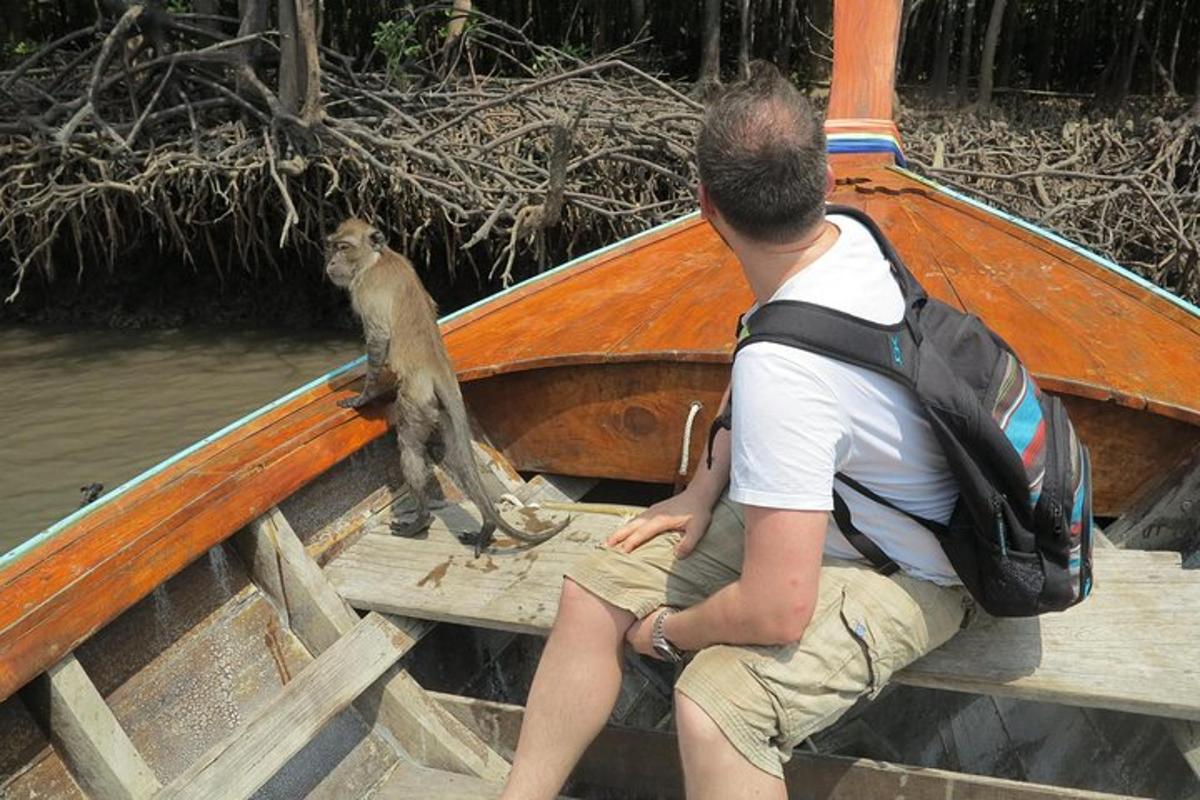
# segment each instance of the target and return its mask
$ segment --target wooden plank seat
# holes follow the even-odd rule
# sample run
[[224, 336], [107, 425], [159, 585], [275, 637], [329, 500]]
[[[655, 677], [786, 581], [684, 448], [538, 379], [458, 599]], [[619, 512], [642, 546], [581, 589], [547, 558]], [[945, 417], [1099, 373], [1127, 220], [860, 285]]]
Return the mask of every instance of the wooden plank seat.
[[[1182, 570], [1178, 554], [1100, 549], [1095, 554], [1097, 579], [1094, 594], [1086, 603], [1067, 612], [1029, 619], [984, 619], [958, 635], [951, 642], [893, 677], [898, 683], [1133, 712], [1162, 717], [1200, 720], [1200, 664], [1194, 657], [1196, 627], [1191, 609], [1200, 606], [1200, 573]], [[356, 608], [542, 635], [552, 626], [563, 572], [621, 523], [618, 514], [576, 512], [567, 532], [536, 548], [477, 558], [446, 529], [470, 530], [474, 519], [464, 507], [445, 508], [426, 539], [408, 539], [368, 533], [326, 566], [325, 572], [339, 593]]]

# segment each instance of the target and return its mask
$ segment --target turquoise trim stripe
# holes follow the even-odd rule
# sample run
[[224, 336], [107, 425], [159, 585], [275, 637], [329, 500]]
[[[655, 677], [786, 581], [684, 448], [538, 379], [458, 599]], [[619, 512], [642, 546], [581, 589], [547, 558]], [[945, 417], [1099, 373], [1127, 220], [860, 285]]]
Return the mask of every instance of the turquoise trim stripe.
[[[88, 514], [113, 500], [137, 485], [153, 477], [189, 455], [302, 394], [350, 371], [365, 363], [365, 356], [353, 360], [313, 380], [213, 433], [127, 481], [87, 506], [78, 510], [0, 556], [0, 569], [44, 543]], [[534, 283], [642, 238], [697, 217], [699, 212], [693, 212], [666, 222], [573, 259], [557, 267], [532, 277], [441, 318], [440, 322], [446, 322]]]
[[1053, 232], [966, 195], [944, 186], [930, 179], [902, 167], [897, 166], [898, 171], [940, 192], [1023, 228], [1064, 247], [1125, 278], [1161, 297], [1195, 316], [1200, 317], [1200, 308], [1175, 294], [1151, 282], [1145, 278], [1090, 250]]

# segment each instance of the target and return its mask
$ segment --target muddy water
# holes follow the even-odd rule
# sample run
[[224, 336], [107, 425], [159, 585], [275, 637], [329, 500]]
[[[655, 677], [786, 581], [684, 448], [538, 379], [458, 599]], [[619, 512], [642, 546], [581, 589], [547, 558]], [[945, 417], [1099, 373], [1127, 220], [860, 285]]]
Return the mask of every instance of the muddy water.
[[37, 328], [0, 328], [0, 555], [79, 507], [81, 486], [101, 482], [108, 491], [169, 456], [270, 401], [360, 355], [362, 346], [350, 335], [211, 331], [56, 331]]

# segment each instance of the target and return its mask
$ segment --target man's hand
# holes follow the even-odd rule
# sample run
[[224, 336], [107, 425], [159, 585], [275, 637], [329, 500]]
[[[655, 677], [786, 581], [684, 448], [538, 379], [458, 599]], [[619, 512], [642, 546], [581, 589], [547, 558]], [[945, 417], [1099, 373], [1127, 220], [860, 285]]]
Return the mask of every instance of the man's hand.
[[687, 491], [655, 504], [614, 532], [606, 541], [607, 546], [628, 553], [650, 540], [668, 531], [680, 531], [684, 534], [676, 549], [676, 555], [681, 558], [689, 555], [705, 533], [712, 518], [712, 509], [706, 502]]
[[654, 623], [657, 617], [667, 608], [661, 605], [645, 617], [636, 621], [627, 631], [625, 637], [627, 644], [637, 653], [660, 660], [662, 659], [653, 646], [652, 636]]

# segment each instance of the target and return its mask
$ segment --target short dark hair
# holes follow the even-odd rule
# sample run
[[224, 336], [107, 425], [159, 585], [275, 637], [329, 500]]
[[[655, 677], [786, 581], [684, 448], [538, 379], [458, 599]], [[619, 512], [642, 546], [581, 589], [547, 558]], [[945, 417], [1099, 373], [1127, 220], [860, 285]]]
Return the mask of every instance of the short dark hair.
[[814, 227], [823, 216], [826, 184], [826, 141], [821, 121], [805, 97], [771, 64], [755, 61], [748, 79], [729, 86], [709, 104], [697, 141], [697, 158], [701, 182], [712, 202], [733, 228], [751, 239], [779, 244], [793, 240]]

